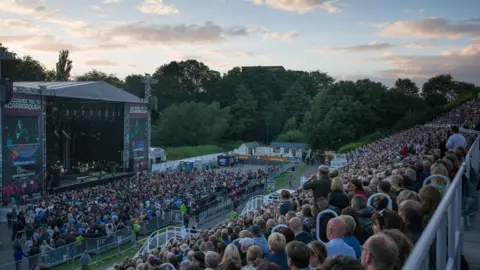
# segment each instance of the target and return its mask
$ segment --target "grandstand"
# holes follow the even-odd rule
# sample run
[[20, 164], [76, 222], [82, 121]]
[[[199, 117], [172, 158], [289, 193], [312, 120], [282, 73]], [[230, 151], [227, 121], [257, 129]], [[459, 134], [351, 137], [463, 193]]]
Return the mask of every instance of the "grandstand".
[[[349, 238], [354, 237], [363, 245], [363, 252], [367, 253], [362, 259], [355, 253], [366, 269], [377, 269], [371, 263], [385, 263], [384, 269], [464, 269], [467, 261], [473, 269], [478, 269], [478, 249], [474, 249], [478, 244], [472, 242], [478, 239], [478, 221], [472, 218], [478, 208], [477, 192], [480, 152], [478, 132], [467, 128], [472, 120], [467, 118], [460, 119], [467, 147], [458, 148], [447, 141], [447, 127], [458, 123], [450, 123], [448, 113], [423, 126], [417, 126], [367, 145], [355, 159], [342, 168], [322, 174], [323, 167], [319, 168], [320, 178], [338, 175], [342, 178], [332, 178], [332, 187], [341, 190], [332, 190], [327, 199], [316, 203], [317, 210], [312, 209], [312, 195], [308, 190], [295, 192], [280, 192], [280, 197], [257, 196], [250, 199], [239, 219], [228, 219], [205, 231], [193, 231], [180, 230], [175, 235], [172, 231], [149, 248], [142, 248], [136, 255], [136, 265], [146, 263], [156, 265], [163, 263], [179, 264], [177, 257], [199, 263], [198, 252], [216, 251], [230, 242], [241, 249], [239, 260], [244, 255], [244, 239], [252, 238], [265, 254], [263, 238], [277, 231], [284, 236], [269, 241], [289, 242], [296, 239], [297, 220], [301, 220], [303, 224], [302, 233], [309, 233], [326, 246], [321, 255], [322, 249], [315, 249], [318, 243], [313, 244], [311, 256], [325, 259], [330, 251], [329, 239], [324, 239], [327, 222], [330, 230], [336, 231], [329, 223], [339, 224], [336, 218], [339, 214], [353, 217], [354, 224], [363, 225], [353, 229], [347, 225], [346, 232]], [[333, 193], [342, 194], [342, 190], [347, 191], [352, 204], [341, 207], [341, 200], [332, 199]], [[401, 240], [413, 243], [413, 248], [404, 243], [400, 252], [411, 254], [407, 258], [398, 253], [399, 247], [388, 249], [387, 245], [397, 245]], [[480, 107], [478, 99], [456, 108], [456, 112]], [[403, 156], [401, 150], [406, 140], [409, 148], [421, 142], [420, 151], [410, 151]], [[346, 261], [337, 257], [327, 259], [326, 264], [333, 260], [340, 264]], [[376, 237], [368, 237], [367, 226], [376, 233]], [[148, 253], [160, 258], [159, 262], [151, 261], [152, 257], [141, 253]], [[340, 217], [344, 224], [351, 224], [348, 218]], [[314, 217], [316, 221], [314, 234], [311, 226]], [[229, 255], [223, 255], [222, 263], [230, 263], [224, 258]], [[312, 211], [317, 211], [317, 216], [308, 215]], [[280, 214], [285, 206], [289, 210], [285, 213]], [[124, 269], [130, 262], [117, 269]], [[269, 261], [271, 257], [267, 255], [264, 260]], [[372, 209], [369, 217], [367, 209]], [[375, 256], [379, 254], [391, 256]]]

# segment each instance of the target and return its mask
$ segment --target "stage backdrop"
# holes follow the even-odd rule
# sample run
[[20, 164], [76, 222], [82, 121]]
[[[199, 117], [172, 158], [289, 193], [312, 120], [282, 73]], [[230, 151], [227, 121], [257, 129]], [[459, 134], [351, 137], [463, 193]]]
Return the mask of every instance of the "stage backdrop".
[[148, 109], [147, 105], [143, 104], [131, 104], [129, 108], [129, 131], [130, 153], [129, 159], [131, 160], [130, 165], [134, 172], [148, 171], [148, 148], [147, 125]]
[[42, 192], [43, 166], [43, 161], [42, 136], [40, 127], [42, 108], [41, 97], [32, 95], [14, 94], [12, 101], [4, 107], [3, 131], [2, 176], [2, 190], [3, 200], [9, 202], [13, 194], [18, 200], [21, 196], [26, 195], [33, 196]]

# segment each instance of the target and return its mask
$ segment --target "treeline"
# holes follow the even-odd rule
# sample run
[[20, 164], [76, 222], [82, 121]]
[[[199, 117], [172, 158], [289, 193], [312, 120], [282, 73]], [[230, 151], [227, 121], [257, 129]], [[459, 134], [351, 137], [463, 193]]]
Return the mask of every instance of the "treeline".
[[[175, 61], [162, 65], [151, 76], [159, 81], [152, 87], [152, 95], [157, 96], [161, 113], [157, 118], [152, 129], [152, 145], [173, 146], [212, 144], [228, 141], [257, 141], [267, 143], [273, 141], [308, 142], [314, 149], [335, 150], [348, 143], [374, 138], [388, 132], [399, 130], [432, 118], [445, 110], [445, 105], [458, 103], [471, 98], [479, 90], [473, 84], [456, 81], [448, 74], [438, 75], [427, 80], [420, 89], [414, 82], [406, 78], [397, 80], [394, 87], [389, 88], [380, 83], [366, 79], [355, 81], [336, 81], [328, 74], [318, 71], [304, 71], [286, 70], [281, 67], [236, 67], [223, 74], [195, 60], [177, 62]], [[47, 70], [42, 64], [28, 56], [21, 58], [10, 52], [15, 60], [4, 66], [3, 75], [18, 81], [69, 80], [72, 64], [68, 58], [68, 52], [62, 50], [55, 70]], [[142, 98], [144, 91], [140, 73], [129, 75], [123, 80], [114, 75], [93, 70], [74, 79], [79, 81], [94, 80], [103, 80]]]

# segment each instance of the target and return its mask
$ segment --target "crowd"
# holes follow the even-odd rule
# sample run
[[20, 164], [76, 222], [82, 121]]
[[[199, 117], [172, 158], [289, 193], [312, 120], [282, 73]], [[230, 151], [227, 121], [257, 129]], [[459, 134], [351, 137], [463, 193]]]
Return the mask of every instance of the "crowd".
[[[332, 171], [325, 165], [319, 166], [317, 173], [311, 176], [301, 189], [293, 194], [286, 190], [281, 191], [281, 203], [264, 205], [244, 216], [236, 216], [196, 235], [168, 242], [165, 246], [133, 259], [127, 259], [112, 269], [161, 269], [160, 265], [169, 264], [179, 270], [217, 269], [222, 270], [276, 269], [281, 270], [320, 269], [324, 270], [339, 269], [400, 270], [434, 213], [446, 191], [447, 186], [443, 178], [434, 177], [429, 184], [423, 185], [424, 180], [431, 175], [443, 175], [452, 179], [466, 157], [468, 147], [475, 137], [469, 134], [460, 134], [457, 126], [449, 128], [418, 126], [367, 145], [354, 160], [341, 169]], [[478, 110], [478, 102], [469, 102], [456, 111], [461, 112]], [[376, 197], [371, 206], [367, 204], [368, 198], [376, 193], [388, 194], [392, 202], [386, 197]], [[331, 210], [337, 213], [338, 217], [328, 214], [322, 215], [317, 225], [316, 216], [324, 210]], [[434, 260], [430, 259], [431, 267], [435, 269]], [[466, 266], [462, 256], [462, 270]], [[435, 256], [435, 248], [429, 254]]]
[[213, 197], [217, 200], [227, 200], [234, 196], [240, 188], [255, 185], [262, 181], [273, 168], [266, 169], [237, 171], [217, 170], [206, 170], [186, 172], [180, 172], [156, 173], [152, 175], [138, 175], [130, 178], [77, 190], [71, 190], [44, 197], [36, 201], [27, 201], [22, 205], [14, 205], [11, 212], [7, 214], [8, 225], [11, 230], [11, 240], [14, 241], [15, 260], [20, 261], [23, 255], [29, 257], [39, 254], [43, 254], [52, 249], [74, 243], [78, 246], [77, 254], [82, 251], [84, 238], [94, 238], [104, 236], [109, 236], [120, 230], [133, 230], [138, 233], [138, 224], [163, 215], [173, 209], [184, 210], [183, 214], [189, 215], [199, 214], [199, 204], [207, 198]]

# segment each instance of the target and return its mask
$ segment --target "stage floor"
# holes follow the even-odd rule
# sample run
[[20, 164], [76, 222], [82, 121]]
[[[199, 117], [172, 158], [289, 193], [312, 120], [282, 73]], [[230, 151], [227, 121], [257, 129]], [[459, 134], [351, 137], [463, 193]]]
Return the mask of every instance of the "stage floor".
[[72, 176], [65, 177], [60, 179], [60, 186], [53, 188], [53, 192], [61, 192], [66, 190], [70, 190], [83, 188], [94, 185], [98, 185], [108, 183], [108, 182], [118, 180], [126, 177], [130, 177], [135, 174], [131, 172], [118, 172], [114, 174], [108, 173], [101, 176], [102, 177], [89, 175], [90, 176], [81, 176], [77, 177], [70, 175]]

